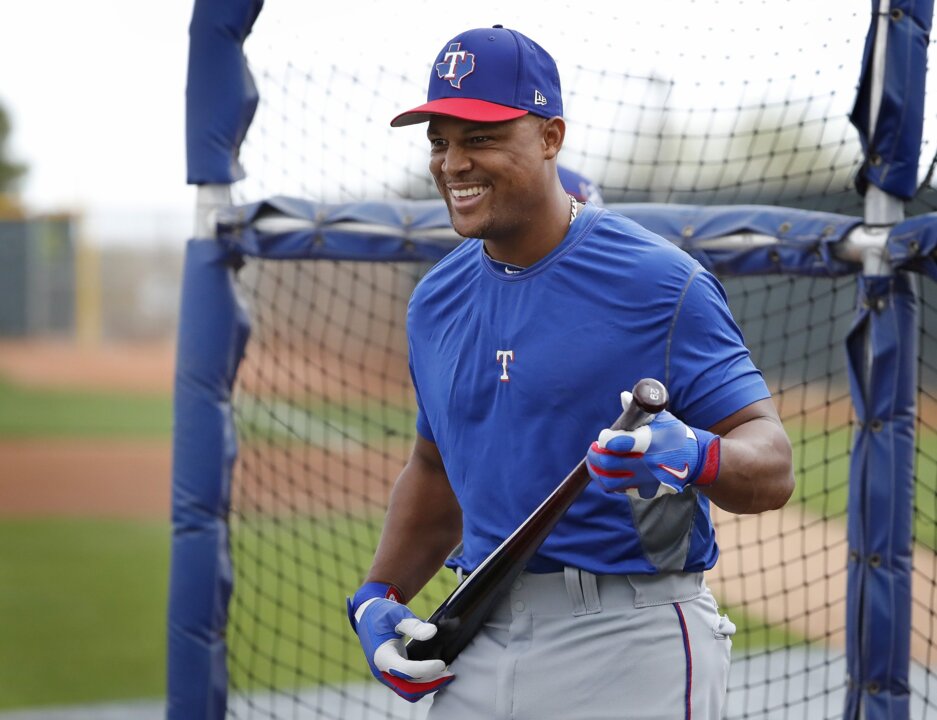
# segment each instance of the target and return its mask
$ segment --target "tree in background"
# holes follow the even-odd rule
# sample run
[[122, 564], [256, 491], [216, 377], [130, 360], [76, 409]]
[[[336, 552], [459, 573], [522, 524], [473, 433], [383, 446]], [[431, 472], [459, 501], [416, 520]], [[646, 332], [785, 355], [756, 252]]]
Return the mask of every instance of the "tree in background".
[[7, 141], [12, 128], [8, 113], [2, 105], [0, 105], [0, 217], [22, 217], [23, 210], [16, 193], [18, 180], [26, 173], [27, 167], [23, 164], [12, 161], [7, 154]]

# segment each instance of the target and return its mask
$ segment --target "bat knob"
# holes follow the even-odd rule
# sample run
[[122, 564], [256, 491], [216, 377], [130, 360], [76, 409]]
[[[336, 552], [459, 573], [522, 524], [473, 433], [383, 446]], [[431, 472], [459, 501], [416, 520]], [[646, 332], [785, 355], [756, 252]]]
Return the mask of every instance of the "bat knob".
[[666, 409], [669, 400], [668, 393], [664, 385], [656, 379], [650, 378], [645, 378], [637, 382], [632, 391], [633, 399], [632, 401], [642, 410], [647, 413], [656, 414]]
[[651, 378], [644, 378], [636, 383], [632, 391], [632, 399], [630, 404], [611, 428], [618, 430], [633, 430], [647, 423], [658, 413], [666, 409], [669, 399], [668, 393], [664, 385], [655, 379]]

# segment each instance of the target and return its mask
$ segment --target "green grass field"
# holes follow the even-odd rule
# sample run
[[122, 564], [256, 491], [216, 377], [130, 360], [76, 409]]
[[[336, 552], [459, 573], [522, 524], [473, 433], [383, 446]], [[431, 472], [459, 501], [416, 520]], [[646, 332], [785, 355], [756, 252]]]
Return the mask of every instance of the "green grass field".
[[290, 401], [279, 399], [262, 399], [242, 393], [236, 403], [239, 427], [242, 437], [278, 443], [303, 442], [316, 447], [340, 447], [349, 440], [365, 444], [386, 436], [411, 437], [414, 431], [416, 414], [413, 408], [374, 403], [374, 407], [332, 403], [317, 399], [307, 402]]
[[169, 394], [143, 394], [107, 393], [87, 391], [27, 388], [15, 385], [0, 378], [0, 439], [18, 439], [47, 437], [102, 438], [170, 438], [172, 423], [171, 414], [172, 402]]
[[[165, 690], [165, 631], [170, 539], [169, 523], [91, 519], [0, 519], [0, 638], [0, 708], [163, 696]], [[129, 394], [19, 387], [0, 378], [0, 440], [11, 441], [30, 439], [79, 439], [100, 440], [156, 439], [169, 440], [171, 433], [171, 397], [167, 394]]]
[[[324, 682], [339, 683], [370, 678], [370, 672], [347, 619], [345, 597], [358, 586], [374, 553], [380, 531], [380, 517], [368, 519], [332, 516], [315, 519], [307, 518], [238, 522], [233, 529], [236, 584], [240, 589], [231, 605], [231, 655], [236, 659], [250, 657], [250, 665], [231, 663], [231, 680], [237, 688], [298, 688]], [[417, 613], [429, 614], [453, 587], [453, 574], [443, 570], [409, 605]]]
[[165, 629], [170, 537], [168, 523], [59, 519], [7, 520], [0, 522], [0, 666], [0, 708], [163, 696], [165, 684]]
[[[788, 432], [794, 446], [794, 463], [797, 470], [797, 486], [793, 500], [801, 502], [819, 517], [837, 518], [845, 523], [848, 498], [848, 476], [852, 437], [848, 428], [839, 428], [830, 432], [811, 429], [806, 432], [789, 428]], [[937, 433], [922, 431], [917, 438], [917, 451], [915, 502], [918, 511], [914, 517], [914, 535], [916, 542], [933, 550], [937, 550], [937, 464]]]

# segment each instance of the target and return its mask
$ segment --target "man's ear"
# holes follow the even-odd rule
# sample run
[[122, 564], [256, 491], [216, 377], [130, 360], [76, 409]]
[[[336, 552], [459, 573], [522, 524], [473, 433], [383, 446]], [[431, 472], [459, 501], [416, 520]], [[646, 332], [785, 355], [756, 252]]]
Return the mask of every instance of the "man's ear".
[[561, 117], [557, 116], [548, 119], [544, 122], [542, 128], [544, 148], [544, 156], [547, 160], [555, 158], [562, 147], [565, 136], [565, 120]]

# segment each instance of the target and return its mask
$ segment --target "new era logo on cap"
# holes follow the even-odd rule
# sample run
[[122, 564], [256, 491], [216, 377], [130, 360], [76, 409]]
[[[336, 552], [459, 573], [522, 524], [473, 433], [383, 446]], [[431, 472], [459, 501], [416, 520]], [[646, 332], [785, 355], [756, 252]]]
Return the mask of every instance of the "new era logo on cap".
[[401, 114], [391, 121], [391, 126], [402, 126], [427, 121], [434, 115], [442, 115], [479, 122], [502, 122], [518, 118], [529, 113], [544, 117], [562, 116], [563, 112], [558, 72], [554, 60], [543, 48], [519, 32], [497, 25], [491, 28], [483, 28], [466, 31], [449, 41], [438, 54], [431, 73], [426, 103]]

